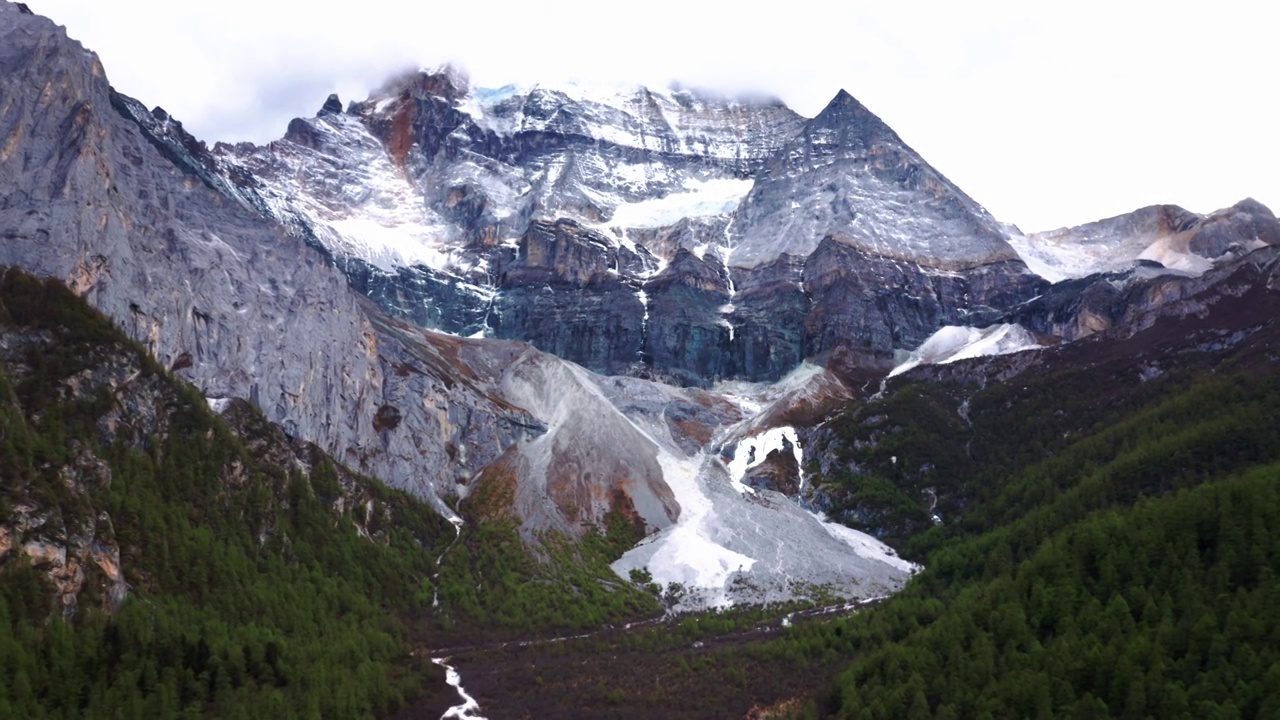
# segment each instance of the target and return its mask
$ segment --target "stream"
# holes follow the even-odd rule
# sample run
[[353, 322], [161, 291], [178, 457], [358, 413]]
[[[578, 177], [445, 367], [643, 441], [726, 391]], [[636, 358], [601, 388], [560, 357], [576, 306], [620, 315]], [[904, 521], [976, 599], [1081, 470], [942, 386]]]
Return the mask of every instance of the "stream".
[[463, 702], [450, 708], [441, 716], [441, 720], [452, 718], [459, 720], [487, 720], [479, 712], [479, 703], [465, 691], [461, 684], [461, 677], [457, 670], [448, 663], [449, 657], [432, 658], [433, 663], [444, 668], [446, 672], [446, 683], [454, 688]]

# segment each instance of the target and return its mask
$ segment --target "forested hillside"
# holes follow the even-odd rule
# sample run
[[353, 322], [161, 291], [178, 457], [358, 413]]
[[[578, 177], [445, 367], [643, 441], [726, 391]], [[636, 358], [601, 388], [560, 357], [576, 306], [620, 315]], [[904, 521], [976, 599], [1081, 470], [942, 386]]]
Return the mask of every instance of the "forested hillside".
[[175, 379], [60, 284], [5, 270], [0, 281], [0, 636], [0, 718], [369, 717], [388, 713], [423, 691], [453, 696], [428, 658], [411, 657], [402, 615], [431, 605], [432, 552], [454, 538], [454, 529], [427, 505], [338, 467], [313, 446], [290, 440], [243, 402], [226, 413], [240, 428], [235, 433], [190, 386]]
[[[1168, 324], [1124, 342], [1080, 344], [1040, 359], [995, 359], [922, 374], [832, 421], [823, 437], [839, 461], [823, 479], [839, 514], [872, 530], [913, 536], [908, 549], [927, 566], [903, 592], [878, 608], [827, 627], [806, 630], [805, 645], [834, 648], [852, 664], [804, 715], [847, 718], [1259, 718], [1280, 716], [1280, 653], [1280, 393], [1275, 324], [1262, 306], [1259, 321], [1224, 329]], [[940, 524], [933, 526], [928, 506], [936, 498]]]

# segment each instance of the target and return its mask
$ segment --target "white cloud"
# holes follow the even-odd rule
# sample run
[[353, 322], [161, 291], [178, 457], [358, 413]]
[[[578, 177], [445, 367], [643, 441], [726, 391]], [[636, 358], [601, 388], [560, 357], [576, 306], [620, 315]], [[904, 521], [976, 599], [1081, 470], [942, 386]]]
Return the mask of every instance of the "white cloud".
[[1084, 222], [1156, 202], [1174, 202], [1203, 213], [1251, 195], [1266, 203], [1280, 203], [1280, 135], [1274, 128], [1277, 65], [1270, 50], [1278, 11], [1268, 4], [1232, 1], [1211, 4], [1079, 1], [1053, 5], [1019, 2], [788, 3], [767, 5], [656, 0], [640, 3], [563, 2], [407, 3], [389, 0], [296, 3], [271, 0], [175, 3], [171, 0], [27, 0], [34, 10], [52, 17], [99, 55], [119, 90], [170, 111], [202, 139], [263, 141], [280, 136], [290, 117], [313, 114], [331, 90], [348, 100], [362, 98], [384, 78], [407, 67], [459, 62], [480, 85], [569, 79], [660, 84], [673, 80], [731, 91], [760, 91], [779, 96], [804, 115], [813, 115], [843, 86], [882, 117], [921, 154], [1000, 218], [1031, 230]]

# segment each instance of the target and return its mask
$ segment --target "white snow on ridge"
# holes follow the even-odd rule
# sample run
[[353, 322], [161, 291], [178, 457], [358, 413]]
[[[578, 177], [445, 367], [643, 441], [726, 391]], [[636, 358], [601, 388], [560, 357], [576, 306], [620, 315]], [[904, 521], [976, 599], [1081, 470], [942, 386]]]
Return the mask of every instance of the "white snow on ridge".
[[1008, 239], [1010, 244], [1031, 272], [1054, 283], [1070, 278], [1084, 277], [1096, 271], [1097, 259], [1075, 248], [1031, 242], [1024, 235], [1011, 233]]
[[255, 150], [253, 156], [239, 157], [225, 153], [221, 159], [262, 177], [261, 165], [265, 165], [276, 178], [258, 192], [275, 217], [288, 225], [292, 217], [304, 220], [314, 231], [319, 241], [336, 253], [356, 257], [389, 272], [400, 266], [425, 265], [443, 271], [451, 262], [451, 253], [458, 251], [444, 242], [450, 235], [449, 223], [426, 206], [424, 200], [403, 171], [396, 166], [383, 144], [357, 118], [338, 114], [307, 120], [312, 130], [325, 136], [326, 152], [295, 143], [279, 142]]
[[398, 266], [424, 265], [437, 269], [445, 269], [450, 256], [436, 247], [430, 231], [410, 223], [404, 224], [388, 219], [382, 221], [368, 217], [350, 216], [318, 224], [317, 233], [324, 236], [326, 246], [343, 251], [347, 255], [357, 257], [389, 272]]
[[1156, 261], [1171, 271], [1199, 276], [1214, 266], [1213, 260], [1190, 253], [1186, 238], [1175, 235], [1150, 234], [1116, 238], [1077, 235], [1065, 230], [1027, 235], [1014, 231], [1008, 232], [1008, 241], [1032, 272], [1052, 282], [1086, 277], [1093, 274], [1128, 271], [1140, 260]]
[[[470, 87], [464, 97], [454, 101], [456, 109], [470, 116], [477, 126], [503, 137], [529, 131], [564, 130], [603, 142], [627, 147], [738, 160], [745, 151], [762, 159], [783, 143], [799, 125], [791, 112], [765, 98], [730, 98], [679, 88], [654, 89], [634, 84], [607, 84], [569, 81], [531, 84], [511, 84], [498, 88]], [[778, 117], [778, 128], [760, 127], [760, 134], [744, 141], [740, 118], [742, 107], [755, 107]]]
[[1038, 349], [1041, 345], [1030, 332], [1016, 324], [1002, 324], [979, 329], [971, 327], [947, 326], [940, 329], [932, 335], [916, 350], [910, 353], [907, 358], [893, 369], [888, 376], [893, 377], [920, 365], [931, 364], [944, 364], [964, 359], [1013, 353], [1031, 349]]

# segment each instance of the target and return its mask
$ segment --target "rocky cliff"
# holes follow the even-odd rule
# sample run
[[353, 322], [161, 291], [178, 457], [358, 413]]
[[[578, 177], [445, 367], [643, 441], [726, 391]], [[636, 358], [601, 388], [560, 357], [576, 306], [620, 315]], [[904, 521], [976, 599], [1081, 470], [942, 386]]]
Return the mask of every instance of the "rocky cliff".
[[1204, 216], [1173, 206], [1154, 206], [1082, 226], [1026, 236], [1019, 244], [1034, 265], [1042, 262], [1045, 275], [1063, 278], [1037, 299], [1010, 313], [1007, 318], [1028, 328], [1069, 342], [1114, 329], [1121, 334], [1131, 334], [1146, 327], [1165, 307], [1215, 286], [1239, 265], [1259, 262], [1253, 255], [1280, 244], [1280, 223], [1268, 208], [1249, 198], [1235, 205]]
[[[246, 398], [292, 435], [311, 440], [353, 467], [430, 498], [451, 493], [456, 479], [468, 477], [500, 454], [531, 424], [524, 412], [496, 405], [441, 364], [427, 367], [394, 337], [380, 332], [360, 298], [349, 291], [347, 279], [301, 239], [264, 220], [257, 209], [202, 163], [205, 148], [162, 112], [151, 113], [111, 88], [97, 59], [48, 20], [0, 3], [0, 228], [0, 262], [62, 280], [143, 343], [160, 362], [196, 384], [210, 398]], [[464, 461], [447, 456], [448, 445], [469, 447]]]

